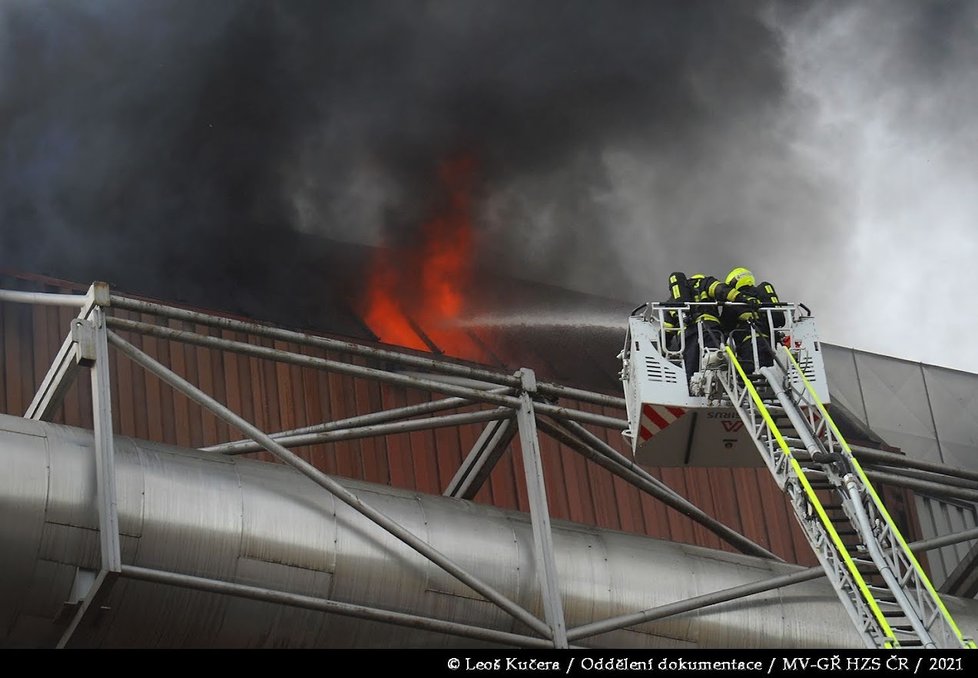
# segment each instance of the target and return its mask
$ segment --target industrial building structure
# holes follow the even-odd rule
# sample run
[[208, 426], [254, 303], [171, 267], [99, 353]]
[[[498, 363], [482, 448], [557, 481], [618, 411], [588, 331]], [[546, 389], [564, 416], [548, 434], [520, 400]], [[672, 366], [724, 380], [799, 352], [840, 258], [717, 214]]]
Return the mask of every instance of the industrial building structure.
[[[0, 563], [6, 575], [0, 594], [0, 646], [219, 647], [611, 646], [616, 647], [857, 647], [861, 645], [767, 469], [754, 466], [638, 466], [622, 436], [624, 410], [614, 362], [621, 338], [617, 333], [560, 329], [560, 344], [534, 328], [467, 327], [463, 333], [482, 363], [379, 345], [364, 335], [293, 331], [238, 317], [56, 281], [18, 275], [0, 283], [1, 412], [0, 454], [7, 471], [0, 482]], [[908, 540], [922, 543], [921, 558], [966, 636], [978, 633], [975, 569], [978, 481], [978, 376], [823, 344], [833, 412]], [[436, 351], [439, 330], [417, 329]]]

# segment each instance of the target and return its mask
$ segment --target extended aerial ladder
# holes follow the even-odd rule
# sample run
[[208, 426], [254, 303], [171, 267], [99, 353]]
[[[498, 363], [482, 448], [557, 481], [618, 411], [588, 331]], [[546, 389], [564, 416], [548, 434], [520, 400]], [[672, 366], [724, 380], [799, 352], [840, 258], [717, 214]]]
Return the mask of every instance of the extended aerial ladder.
[[[683, 342], [696, 338], [682, 326], [683, 309], [679, 309], [680, 327], [670, 334], [663, 314], [677, 311], [674, 305], [648, 304], [641, 316], [632, 315], [623, 358], [625, 388], [633, 450], [650, 443], [646, 423], [652, 403], [692, 413], [733, 408], [744, 425], [743, 429], [784, 494], [845, 609], [869, 648], [976, 648], [973, 640], [964, 637], [884, 506], [826, 408], [827, 386], [812, 317], [799, 315], [795, 306], [789, 304], [765, 310], [767, 335], [775, 339], [775, 363], [748, 373], [730, 346], [723, 348], [724, 361], [703, 356], [689, 391], [682, 371], [682, 382], [662, 376], [681, 371]], [[758, 363], [759, 332], [753, 331], [754, 365]], [[776, 327], [773, 312], [786, 318]]]

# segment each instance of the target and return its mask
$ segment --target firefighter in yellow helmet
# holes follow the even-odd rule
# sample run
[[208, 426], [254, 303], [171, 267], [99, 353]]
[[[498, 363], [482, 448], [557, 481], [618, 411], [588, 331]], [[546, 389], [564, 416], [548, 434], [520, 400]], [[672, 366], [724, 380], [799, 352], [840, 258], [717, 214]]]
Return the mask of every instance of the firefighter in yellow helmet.
[[[723, 335], [719, 308], [716, 302], [745, 302], [756, 308], [761, 302], [746, 291], [742, 292], [712, 276], [699, 273], [687, 277], [681, 272], [670, 274], [669, 282], [671, 302], [692, 303], [685, 325], [683, 358], [688, 383], [694, 373], [708, 367], [716, 367], [723, 360], [719, 350], [723, 345]], [[670, 324], [678, 334], [678, 319], [675, 312], [666, 315], [667, 332]], [[702, 331], [702, 346], [700, 346], [700, 327]]]
[[[774, 356], [770, 335], [784, 325], [784, 313], [780, 311], [758, 312], [759, 308], [779, 305], [780, 301], [772, 284], [768, 282], [756, 283], [754, 275], [748, 268], [738, 267], [730, 271], [725, 280], [726, 284], [756, 301], [748, 307], [725, 307], [721, 315], [721, 325], [724, 331], [728, 333], [734, 345], [738, 359], [747, 373], [752, 373], [756, 368], [773, 364]], [[758, 365], [754, 363], [755, 346], [752, 339], [756, 333], [756, 346]]]

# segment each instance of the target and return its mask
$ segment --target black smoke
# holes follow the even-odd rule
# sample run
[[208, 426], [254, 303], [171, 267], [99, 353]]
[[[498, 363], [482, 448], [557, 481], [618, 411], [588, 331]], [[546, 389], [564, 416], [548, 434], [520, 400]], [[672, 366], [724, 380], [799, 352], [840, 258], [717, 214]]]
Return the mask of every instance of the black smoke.
[[[697, 135], [727, 128], [727, 120], [776, 102], [782, 92], [775, 35], [759, 20], [757, 4], [616, 2], [221, 2], [122, 0], [90, 2], [9, 0], [0, 7], [0, 141], [0, 209], [2, 261], [5, 267], [55, 273], [92, 272], [112, 278], [156, 280], [183, 287], [223, 285], [230, 290], [263, 285], [279, 266], [303, 254], [293, 235], [297, 229], [355, 241], [371, 230], [410, 238], [423, 215], [437, 164], [458, 151], [476, 155], [482, 168], [484, 198], [521, 182], [540, 185], [552, 205], [563, 195], [573, 199], [559, 210], [576, 215], [537, 263], [544, 273], [593, 248], [604, 216], [587, 194], [607, 181], [599, 155], [614, 145], [656, 148], [680, 161], [683, 146]], [[517, 210], [496, 233], [496, 253], [518, 247], [535, 217]]]
[[15, 2], [2, 5], [2, 56], [0, 207], [2, 262], [9, 268], [66, 275], [89, 274], [112, 280], [141, 280], [152, 286], [167, 283], [176, 295], [216, 284], [229, 290], [242, 281], [262, 282], [274, 258], [288, 255], [290, 207], [280, 179], [304, 123], [300, 112], [286, 105], [298, 85], [282, 60], [282, 37], [268, 28], [272, 6], [181, 2]]
[[[647, 296], [671, 270], [701, 268], [720, 274], [724, 266], [777, 256], [791, 239], [819, 229], [807, 247], [813, 256], [846, 237], [845, 201], [838, 199], [842, 179], [806, 165], [792, 142], [805, 112], [789, 81], [781, 22], [800, 22], [818, 11], [831, 15], [834, 2], [799, 11], [793, 3], [696, 1], [390, 1], [4, 0], [0, 5], [0, 267], [78, 278], [103, 278], [191, 297], [202, 288], [234, 298], [306, 282], [339, 245], [310, 245], [310, 236], [350, 242], [412, 241], [430, 206], [438, 164], [462, 152], [478, 161], [479, 255], [483, 266], [617, 297]], [[928, 3], [924, 32], [954, 27], [946, 3]], [[357, 287], [355, 269], [334, 287]], [[927, 50], [933, 59], [920, 68], [940, 68], [940, 52]]]

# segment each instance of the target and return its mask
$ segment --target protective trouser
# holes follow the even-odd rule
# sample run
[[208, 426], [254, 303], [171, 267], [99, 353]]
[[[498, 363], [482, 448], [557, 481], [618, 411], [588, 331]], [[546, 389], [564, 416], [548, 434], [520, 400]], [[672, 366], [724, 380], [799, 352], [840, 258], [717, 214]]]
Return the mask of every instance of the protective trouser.
[[686, 371], [687, 384], [690, 382], [692, 375], [700, 369], [700, 362], [701, 348], [699, 342], [698, 326], [702, 326], [703, 334], [703, 349], [721, 349], [723, 345], [723, 336], [719, 322], [706, 319], [702, 319], [686, 329], [683, 359]]
[[[747, 323], [738, 326], [729, 334], [734, 345], [737, 358], [746, 373], [750, 374], [755, 371], [754, 350], [754, 342], [752, 338], [751, 326]], [[758, 362], [758, 368], [774, 364], [774, 352], [767, 334], [756, 329], [756, 342]]]

